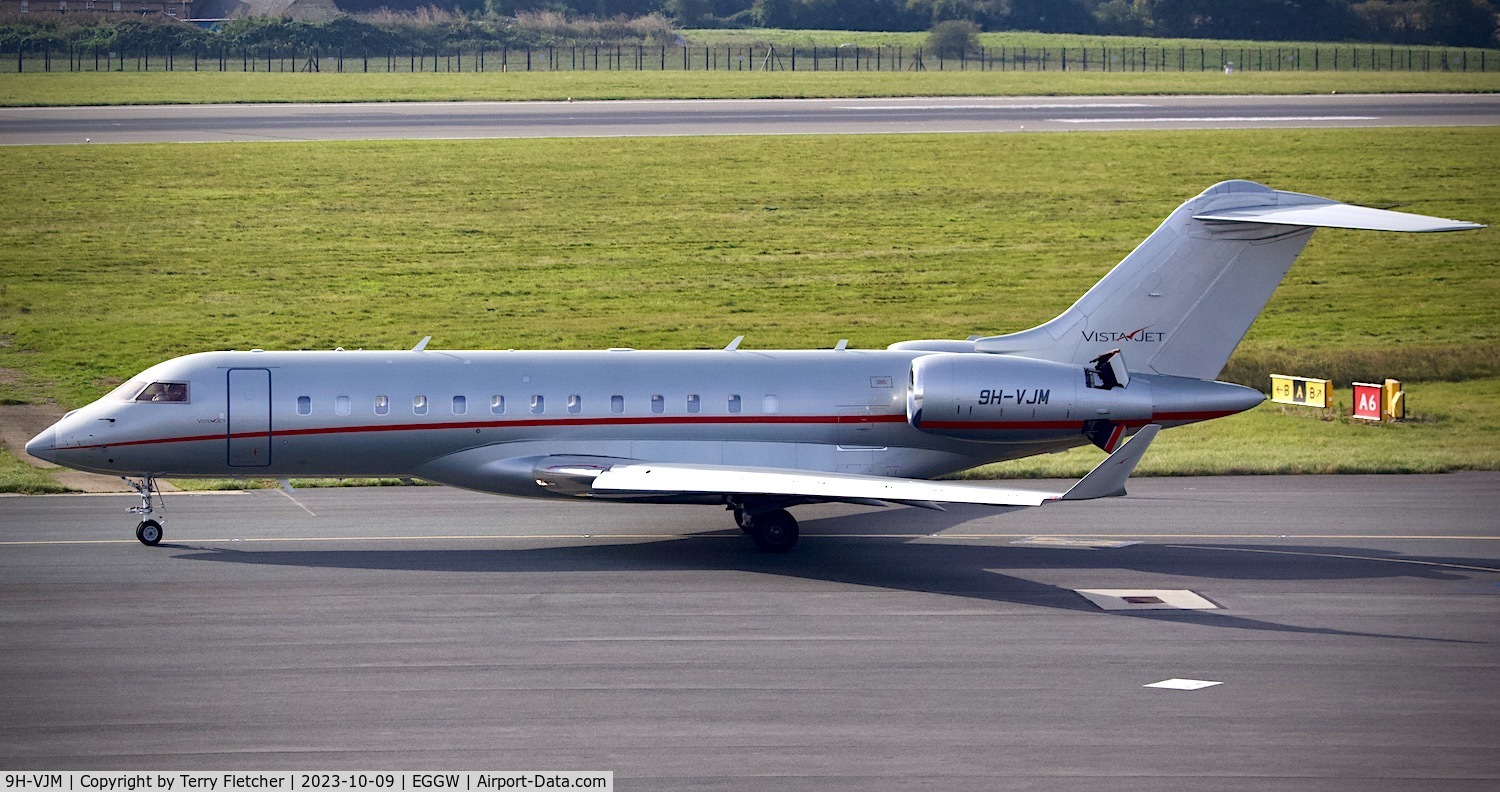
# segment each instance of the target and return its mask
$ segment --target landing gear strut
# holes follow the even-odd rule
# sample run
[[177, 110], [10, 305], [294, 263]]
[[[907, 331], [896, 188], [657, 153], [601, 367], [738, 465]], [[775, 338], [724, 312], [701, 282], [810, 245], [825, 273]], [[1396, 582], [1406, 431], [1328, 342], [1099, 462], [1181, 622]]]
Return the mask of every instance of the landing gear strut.
[[753, 512], [744, 505], [731, 505], [734, 511], [736, 522], [742, 530], [751, 537], [760, 550], [770, 553], [787, 553], [795, 546], [799, 537], [799, 529], [797, 521], [784, 508], [758, 512]]
[[[143, 476], [139, 482], [127, 477], [121, 477], [126, 483], [141, 496], [141, 505], [129, 509], [130, 513], [139, 514], [143, 518], [136, 527], [136, 538], [145, 545], [154, 546], [159, 544], [163, 536], [163, 529], [160, 521], [151, 517], [155, 510], [154, 500], [161, 497], [161, 492], [155, 479], [150, 476]], [[161, 511], [165, 512], [164, 499], [161, 505]]]

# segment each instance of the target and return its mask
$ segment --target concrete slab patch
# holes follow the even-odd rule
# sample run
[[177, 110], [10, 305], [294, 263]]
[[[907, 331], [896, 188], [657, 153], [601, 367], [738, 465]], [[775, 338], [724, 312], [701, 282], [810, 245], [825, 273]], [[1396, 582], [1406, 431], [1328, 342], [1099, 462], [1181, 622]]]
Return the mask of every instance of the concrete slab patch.
[[1174, 678], [1146, 685], [1142, 687], [1190, 691], [1197, 690], [1222, 684], [1222, 682]]
[[1129, 589], [1083, 590], [1074, 590], [1103, 610], [1115, 611], [1132, 610], [1199, 610], [1218, 609], [1217, 605], [1190, 590], [1139, 590]]
[[1052, 547], [1074, 549], [1116, 549], [1135, 545], [1140, 543], [1133, 541], [1118, 541], [1102, 538], [1038, 536], [1012, 541], [1011, 545], [1041, 547]]

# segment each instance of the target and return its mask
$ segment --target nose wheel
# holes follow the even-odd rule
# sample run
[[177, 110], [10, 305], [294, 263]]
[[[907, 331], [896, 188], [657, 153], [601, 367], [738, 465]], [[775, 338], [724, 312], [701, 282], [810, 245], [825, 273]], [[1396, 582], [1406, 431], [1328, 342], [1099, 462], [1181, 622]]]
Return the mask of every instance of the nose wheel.
[[[143, 518], [136, 527], [136, 538], [143, 544], [150, 546], [158, 546], [163, 536], [162, 522], [152, 516], [157, 509], [155, 504], [157, 499], [161, 498], [161, 492], [155, 478], [145, 475], [138, 481], [125, 477], [121, 478], [141, 496], [141, 505], [129, 509], [130, 513], [138, 514]], [[165, 512], [164, 499], [159, 510]]]
[[136, 532], [136, 537], [142, 543], [148, 546], [157, 546], [161, 540], [163, 534], [161, 524], [155, 520], [144, 520], [137, 525]]

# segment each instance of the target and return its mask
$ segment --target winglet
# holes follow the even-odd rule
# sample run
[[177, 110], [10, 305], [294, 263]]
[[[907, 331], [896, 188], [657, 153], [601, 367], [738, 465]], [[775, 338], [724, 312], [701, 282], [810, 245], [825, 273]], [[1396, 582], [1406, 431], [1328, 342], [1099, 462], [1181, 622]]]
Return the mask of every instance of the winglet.
[[411, 351], [424, 351], [427, 345], [430, 341], [432, 337], [429, 335], [423, 337], [412, 349]]
[[1150, 424], [1141, 429], [1135, 436], [1109, 456], [1058, 498], [1058, 500], [1079, 500], [1126, 495], [1125, 483], [1160, 430], [1160, 425]]

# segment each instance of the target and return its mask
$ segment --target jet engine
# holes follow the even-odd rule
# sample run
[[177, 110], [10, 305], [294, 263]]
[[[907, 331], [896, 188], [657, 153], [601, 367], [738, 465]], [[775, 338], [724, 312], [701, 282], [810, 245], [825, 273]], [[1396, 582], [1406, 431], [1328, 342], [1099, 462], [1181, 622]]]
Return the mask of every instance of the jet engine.
[[1069, 431], [1108, 435], [1126, 422], [1144, 423], [1152, 417], [1151, 385], [1144, 377], [1131, 378], [1120, 363], [1118, 352], [1110, 352], [1086, 366], [1002, 355], [938, 353], [917, 358], [911, 366], [906, 418], [913, 427], [928, 433], [983, 442], [1027, 442]]

